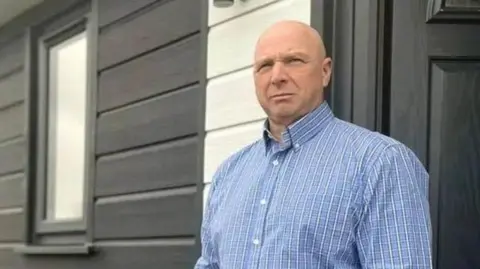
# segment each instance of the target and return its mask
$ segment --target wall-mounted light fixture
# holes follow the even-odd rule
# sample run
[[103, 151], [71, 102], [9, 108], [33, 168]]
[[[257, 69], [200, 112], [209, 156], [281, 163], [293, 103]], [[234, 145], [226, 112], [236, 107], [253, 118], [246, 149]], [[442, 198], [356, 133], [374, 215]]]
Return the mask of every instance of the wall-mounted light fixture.
[[[213, 3], [215, 7], [220, 8], [225, 8], [230, 7], [234, 4], [235, 0], [213, 0]], [[236, 0], [239, 1], [247, 1], [245, 0]]]

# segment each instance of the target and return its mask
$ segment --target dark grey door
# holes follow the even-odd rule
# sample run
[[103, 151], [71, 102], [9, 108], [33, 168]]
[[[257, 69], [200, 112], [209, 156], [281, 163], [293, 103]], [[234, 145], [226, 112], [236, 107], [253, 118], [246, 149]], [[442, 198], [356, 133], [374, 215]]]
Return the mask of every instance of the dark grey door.
[[480, 0], [390, 0], [393, 8], [392, 27], [392, 46], [389, 132], [391, 136], [404, 142], [413, 149], [428, 168], [431, 176], [430, 187], [431, 212], [433, 224], [433, 248], [435, 269], [469, 269], [480, 268]]

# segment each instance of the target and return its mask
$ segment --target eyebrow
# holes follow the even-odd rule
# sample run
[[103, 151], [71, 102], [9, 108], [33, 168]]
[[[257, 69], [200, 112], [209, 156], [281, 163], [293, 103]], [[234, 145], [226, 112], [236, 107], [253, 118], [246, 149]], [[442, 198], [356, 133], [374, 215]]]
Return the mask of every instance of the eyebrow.
[[[280, 58], [284, 59], [285, 58], [295, 57], [295, 56], [308, 59], [311, 58], [307, 53], [299, 51], [291, 51], [293, 52], [282, 53], [280, 56]], [[254, 62], [254, 65], [257, 65], [272, 62], [274, 57], [270, 56], [267, 56], [263, 57]]]

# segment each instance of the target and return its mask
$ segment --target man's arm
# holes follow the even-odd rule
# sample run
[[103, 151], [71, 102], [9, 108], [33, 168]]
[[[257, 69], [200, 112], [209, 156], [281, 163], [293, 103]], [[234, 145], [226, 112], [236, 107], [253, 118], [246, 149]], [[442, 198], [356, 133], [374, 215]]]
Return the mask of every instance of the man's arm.
[[214, 243], [212, 240], [210, 229], [212, 218], [216, 208], [215, 197], [215, 191], [218, 178], [221, 171], [221, 168], [218, 169], [212, 180], [209, 192], [206, 199], [207, 199], [205, 206], [205, 211], [202, 222], [201, 229], [201, 248], [202, 246], [201, 254], [196, 263], [193, 269], [220, 269], [218, 262], [218, 258], [215, 252], [214, 247]]
[[396, 145], [388, 148], [369, 169], [365, 176], [364, 203], [356, 234], [358, 251], [363, 268], [380, 268], [384, 269], [397, 268], [407, 269], [412, 268], [420, 269], [427, 268], [432, 268], [431, 247], [431, 227], [428, 198], [428, 184], [429, 176], [420, 162], [410, 149], [402, 145]]
[[209, 193], [207, 197], [207, 204], [206, 202], [204, 217], [202, 221], [201, 230], [201, 244], [202, 246], [201, 255], [197, 261], [194, 269], [220, 269], [216, 261], [217, 260], [214, 253], [213, 244], [211, 240], [210, 231], [210, 226], [212, 215], [213, 214], [211, 204], [210, 202], [213, 191], [213, 184], [210, 189]]

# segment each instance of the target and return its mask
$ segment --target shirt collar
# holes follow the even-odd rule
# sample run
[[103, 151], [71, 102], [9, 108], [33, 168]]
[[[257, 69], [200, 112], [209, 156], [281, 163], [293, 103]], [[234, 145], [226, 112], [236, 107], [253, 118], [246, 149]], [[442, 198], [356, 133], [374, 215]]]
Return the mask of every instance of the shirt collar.
[[[300, 147], [328, 125], [328, 124], [334, 117], [333, 113], [326, 101], [315, 109], [287, 127], [282, 133], [281, 138], [282, 138], [280, 143], [276, 143], [280, 150], [284, 150], [293, 147], [296, 152]], [[266, 152], [268, 152], [269, 145], [275, 142], [272, 135], [269, 130], [269, 126], [268, 119], [266, 119], [263, 126], [263, 140], [264, 138]]]

